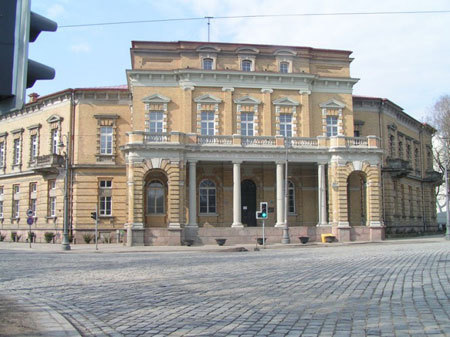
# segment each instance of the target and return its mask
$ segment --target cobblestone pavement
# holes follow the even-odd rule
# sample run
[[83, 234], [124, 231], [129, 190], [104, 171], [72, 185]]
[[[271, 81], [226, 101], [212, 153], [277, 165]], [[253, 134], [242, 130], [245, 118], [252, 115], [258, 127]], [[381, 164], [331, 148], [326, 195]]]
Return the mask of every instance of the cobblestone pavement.
[[84, 336], [332, 336], [449, 336], [450, 326], [450, 249], [450, 243], [440, 238], [400, 242], [344, 246], [322, 246], [243, 252], [162, 252], [100, 253], [25, 252], [0, 249], [0, 291], [10, 297], [29, 298], [32, 303], [44, 305], [56, 311], [69, 321]]

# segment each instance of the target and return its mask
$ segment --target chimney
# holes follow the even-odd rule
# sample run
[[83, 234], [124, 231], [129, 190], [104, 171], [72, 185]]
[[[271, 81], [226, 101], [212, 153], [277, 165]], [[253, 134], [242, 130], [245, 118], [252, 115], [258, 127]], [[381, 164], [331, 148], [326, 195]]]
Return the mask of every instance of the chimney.
[[30, 98], [29, 103], [33, 103], [37, 101], [37, 100], [40, 95], [36, 93], [32, 93], [28, 95]]

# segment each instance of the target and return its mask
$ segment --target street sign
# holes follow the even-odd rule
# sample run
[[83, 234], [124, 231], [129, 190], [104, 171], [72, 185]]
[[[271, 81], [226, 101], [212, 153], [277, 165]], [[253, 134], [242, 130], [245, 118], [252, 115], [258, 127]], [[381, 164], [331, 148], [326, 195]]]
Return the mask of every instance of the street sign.
[[32, 217], [28, 217], [27, 220], [27, 224], [31, 226], [31, 224], [32, 226], [34, 222], [34, 218]]
[[26, 214], [27, 214], [28, 217], [31, 217], [35, 214], [34, 213], [32, 209], [28, 209]]

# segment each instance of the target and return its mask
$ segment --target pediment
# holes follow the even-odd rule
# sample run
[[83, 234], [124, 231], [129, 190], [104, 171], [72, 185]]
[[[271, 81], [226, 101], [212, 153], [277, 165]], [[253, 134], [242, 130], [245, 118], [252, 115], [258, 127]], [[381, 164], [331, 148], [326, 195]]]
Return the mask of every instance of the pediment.
[[259, 54], [259, 50], [257, 48], [247, 47], [241, 47], [236, 49], [236, 53], [242, 54], [240, 53], [249, 54]]
[[48, 123], [61, 122], [63, 121], [63, 118], [57, 115], [52, 115], [46, 120]]
[[147, 96], [142, 99], [142, 102], [147, 103], [168, 103], [171, 101], [170, 98], [167, 97], [159, 94], [152, 94], [154, 95]]
[[261, 100], [254, 98], [248, 95], [235, 99], [234, 102], [237, 104], [247, 104], [251, 105], [260, 104], [261, 102]]
[[213, 104], [218, 104], [222, 102], [222, 100], [221, 99], [209, 94], [205, 94], [195, 98], [194, 101], [194, 102], [198, 103]]
[[335, 99], [331, 99], [327, 101], [323, 103], [322, 102], [319, 106], [322, 108], [337, 109], [342, 109], [346, 107], [347, 106], [343, 103]]
[[197, 48], [196, 51], [199, 52], [212, 52], [217, 53], [221, 51], [221, 49], [215, 46], [211, 45], [205, 45], [207, 46], [202, 46]]
[[283, 97], [273, 101], [274, 106], [275, 105], [288, 106], [297, 106], [301, 104], [299, 102], [288, 97]]
[[297, 53], [289, 49], [277, 49], [274, 53], [274, 55], [281, 56], [296, 56], [297, 54]]

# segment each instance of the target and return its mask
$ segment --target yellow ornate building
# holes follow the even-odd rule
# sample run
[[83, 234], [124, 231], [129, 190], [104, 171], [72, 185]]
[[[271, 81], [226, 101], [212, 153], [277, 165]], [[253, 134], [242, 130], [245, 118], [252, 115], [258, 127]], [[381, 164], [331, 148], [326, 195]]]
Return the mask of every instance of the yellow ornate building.
[[261, 221], [254, 217], [260, 202], [268, 201], [269, 215], [265, 223], [268, 242], [280, 242], [287, 222], [292, 243], [305, 234], [314, 242], [323, 233], [333, 233], [340, 241], [384, 239], [385, 230], [395, 233], [411, 230], [436, 230], [434, 188], [440, 177], [432, 170], [431, 137], [435, 130], [414, 120], [389, 100], [352, 96], [353, 85], [359, 80], [350, 76], [351, 52], [288, 46], [187, 42], [133, 42], [131, 50], [132, 68], [127, 71], [128, 86], [103, 88], [69, 89], [43, 97], [34, 96], [22, 111], [0, 116], [0, 232], [7, 235], [13, 232], [26, 238], [26, 209], [32, 210], [34, 222], [31, 228], [39, 242], [46, 232], [54, 232], [60, 240], [64, 206], [64, 157], [68, 156], [68, 211], [72, 236], [80, 243], [84, 234], [93, 232], [94, 224], [91, 214], [98, 207], [100, 233], [104, 240], [125, 239], [129, 245], [177, 245], [191, 239], [204, 244], [213, 243], [215, 238], [227, 238], [229, 243], [252, 242], [261, 235]]

